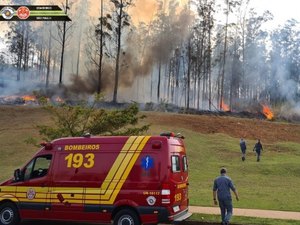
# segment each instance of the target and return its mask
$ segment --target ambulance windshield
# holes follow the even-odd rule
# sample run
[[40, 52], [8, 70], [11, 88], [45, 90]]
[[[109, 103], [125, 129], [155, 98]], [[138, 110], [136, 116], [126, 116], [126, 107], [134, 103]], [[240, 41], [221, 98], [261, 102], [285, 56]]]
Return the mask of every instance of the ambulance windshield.
[[24, 168], [23, 173], [24, 174], [23, 179], [25, 181], [30, 179], [39, 178], [45, 176], [47, 173], [51, 163], [52, 155], [42, 155], [44, 156], [39, 156], [35, 158]]

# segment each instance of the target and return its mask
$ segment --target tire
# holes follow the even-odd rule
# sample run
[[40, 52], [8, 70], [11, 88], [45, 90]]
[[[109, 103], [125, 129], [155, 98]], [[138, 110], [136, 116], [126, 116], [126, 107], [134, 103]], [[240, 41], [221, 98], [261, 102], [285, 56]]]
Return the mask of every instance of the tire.
[[140, 223], [139, 219], [137, 215], [133, 210], [127, 209], [122, 209], [116, 214], [114, 218], [113, 225], [140, 225]]
[[7, 202], [1, 205], [0, 206], [0, 225], [18, 225], [20, 221], [19, 213], [16, 207], [13, 203]]

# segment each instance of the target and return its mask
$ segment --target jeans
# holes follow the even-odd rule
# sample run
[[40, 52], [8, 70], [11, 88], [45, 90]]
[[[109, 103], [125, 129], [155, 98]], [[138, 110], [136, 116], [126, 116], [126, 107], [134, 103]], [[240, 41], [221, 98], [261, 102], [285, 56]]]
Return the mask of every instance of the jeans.
[[257, 162], [261, 161], [260, 160], [260, 157], [261, 151], [256, 151], [257, 158]]
[[229, 199], [224, 200], [218, 199], [219, 201], [219, 205], [221, 212], [221, 216], [223, 224], [224, 223], [229, 223], [230, 220], [232, 216], [233, 208], [232, 201], [233, 200]]
[[246, 150], [241, 150], [243, 158], [244, 157], [245, 157], [246, 154]]

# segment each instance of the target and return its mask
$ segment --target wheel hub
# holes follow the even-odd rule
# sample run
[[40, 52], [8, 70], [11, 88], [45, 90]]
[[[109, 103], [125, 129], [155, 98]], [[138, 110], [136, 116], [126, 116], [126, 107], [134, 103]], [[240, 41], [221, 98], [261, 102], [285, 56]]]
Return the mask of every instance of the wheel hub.
[[134, 220], [133, 222], [132, 218], [128, 217], [122, 217], [119, 221], [118, 225], [134, 225]]
[[13, 219], [14, 215], [13, 211], [11, 210], [13, 209], [8, 208], [4, 208], [6, 209], [3, 209], [0, 215], [0, 219], [2, 224], [10, 224]]

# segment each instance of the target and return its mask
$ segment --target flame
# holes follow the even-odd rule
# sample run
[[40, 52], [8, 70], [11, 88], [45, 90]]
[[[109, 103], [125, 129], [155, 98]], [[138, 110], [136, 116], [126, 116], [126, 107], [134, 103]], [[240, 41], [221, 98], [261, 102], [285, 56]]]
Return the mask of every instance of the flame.
[[271, 109], [271, 108], [266, 105], [262, 104], [263, 109], [263, 113], [266, 117], [268, 120], [272, 120], [274, 117], [274, 115]]
[[59, 96], [58, 95], [55, 99], [56, 102], [60, 103], [64, 103], [64, 100]]
[[22, 95], [22, 99], [26, 102], [27, 101], [36, 101], [37, 100], [35, 96], [29, 95], [25, 95], [23, 97]]
[[220, 109], [226, 112], [230, 111], [230, 107], [226, 104], [225, 104], [223, 99], [222, 98], [220, 105]]

